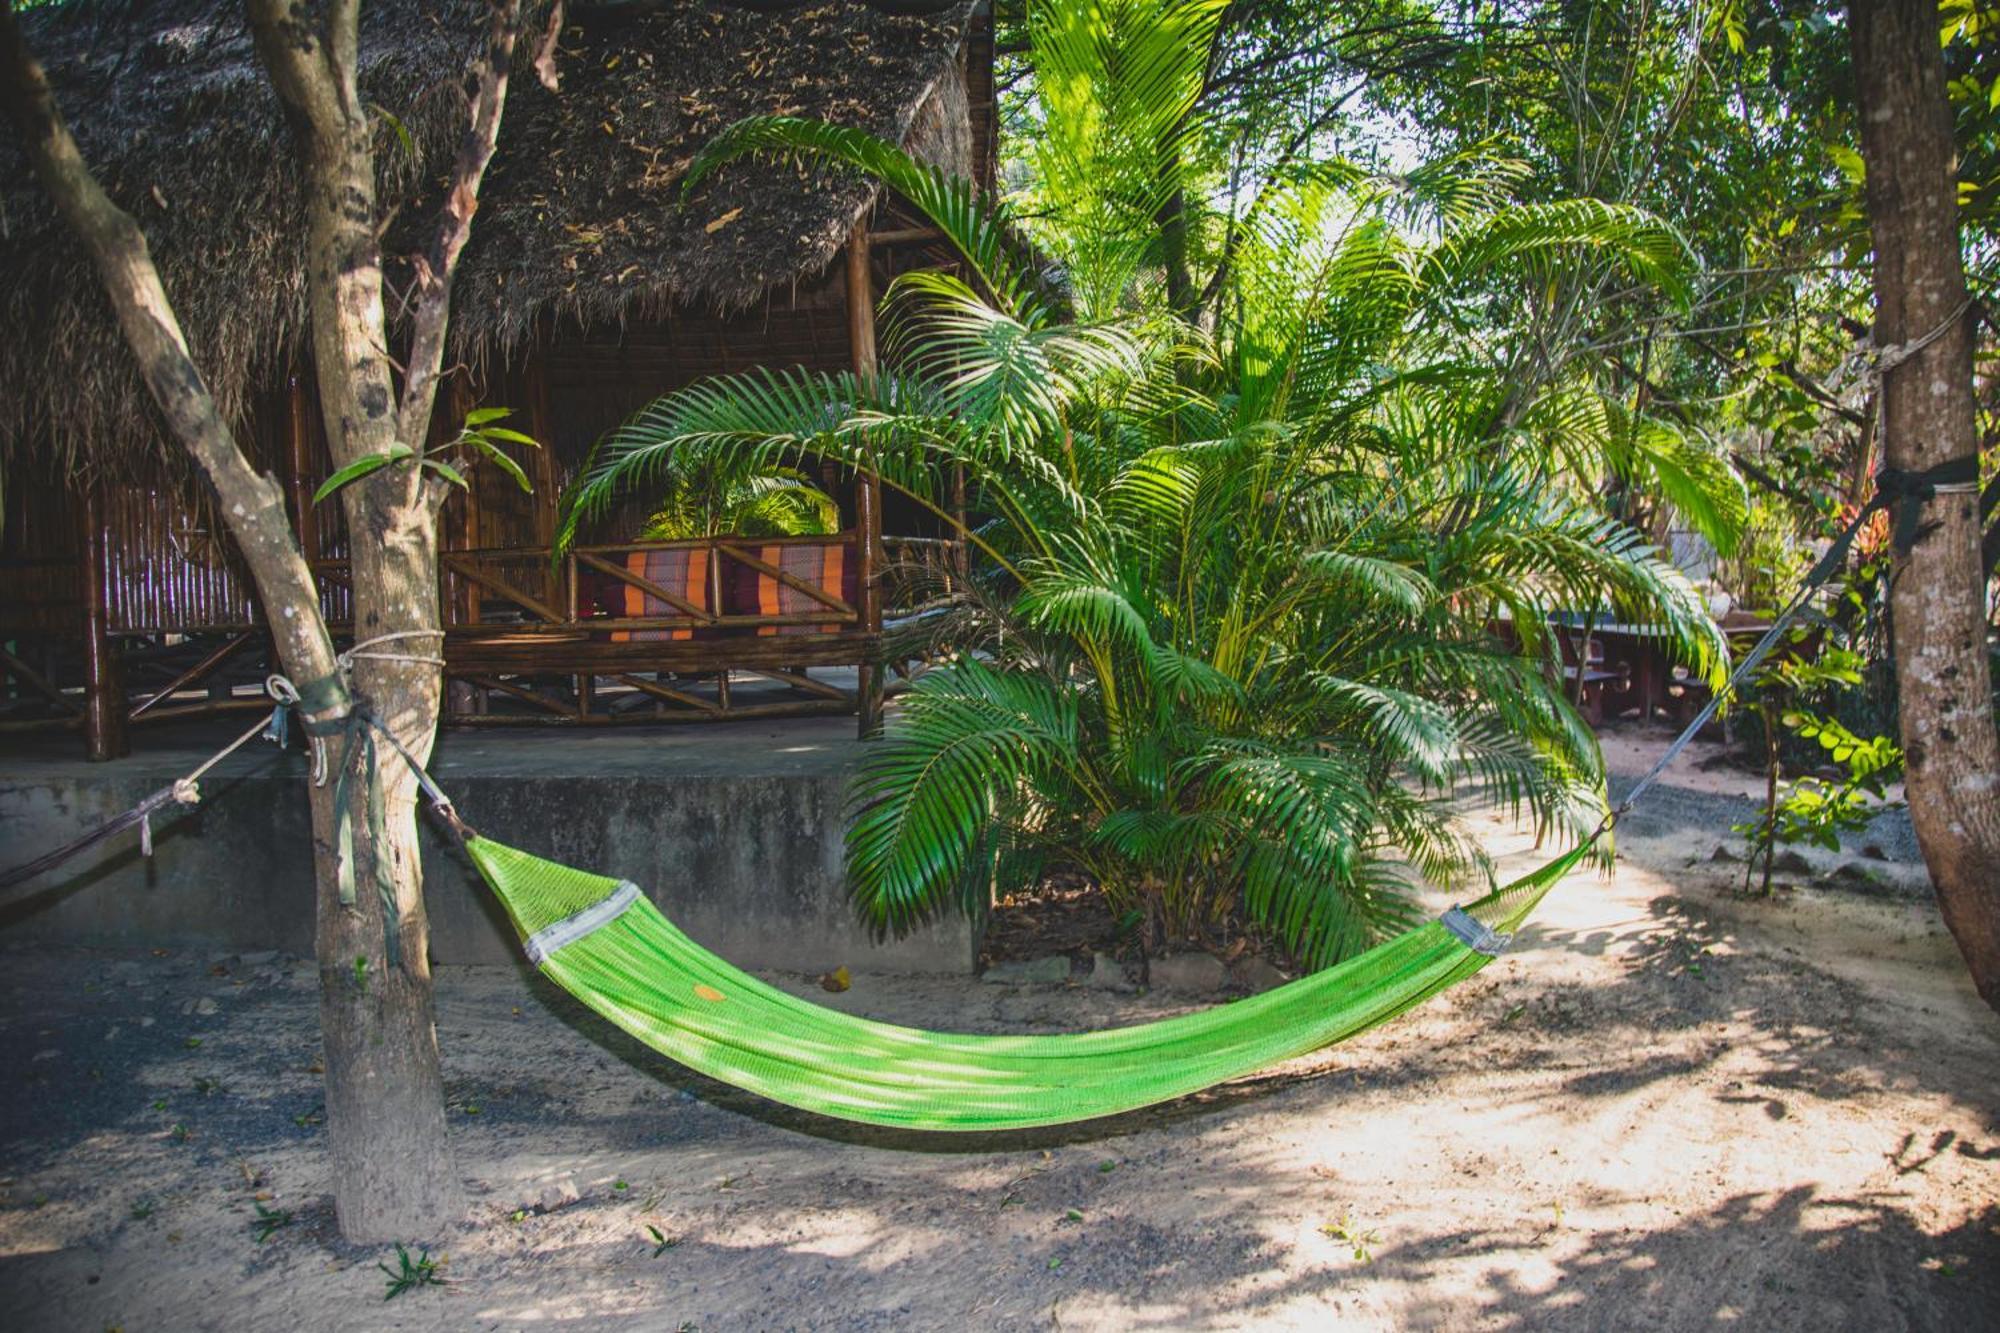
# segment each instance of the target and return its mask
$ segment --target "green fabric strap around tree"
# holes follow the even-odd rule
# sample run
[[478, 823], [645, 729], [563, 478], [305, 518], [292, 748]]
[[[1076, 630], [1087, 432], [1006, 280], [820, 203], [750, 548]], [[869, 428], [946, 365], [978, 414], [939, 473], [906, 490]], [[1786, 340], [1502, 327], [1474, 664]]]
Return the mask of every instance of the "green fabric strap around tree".
[[[651, 1048], [689, 1068], [778, 1102], [832, 1117], [890, 1127], [937, 1131], [992, 1131], [1077, 1122], [1167, 1101], [1338, 1042], [1391, 1018], [1478, 971], [1492, 960], [1436, 920], [1423, 924], [1337, 966], [1248, 998], [1165, 1020], [1101, 1031], [1048, 1035], [975, 1035], [922, 1031], [847, 1015], [784, 993], [732, 966], [688, 937], [644, 897], [619, 880], [590, 874], [474, 836], [466, 849], [550, 979]], [[1588, 850], [1593, 839], [1463, 910], [1494, 932], [1510, 932]]]

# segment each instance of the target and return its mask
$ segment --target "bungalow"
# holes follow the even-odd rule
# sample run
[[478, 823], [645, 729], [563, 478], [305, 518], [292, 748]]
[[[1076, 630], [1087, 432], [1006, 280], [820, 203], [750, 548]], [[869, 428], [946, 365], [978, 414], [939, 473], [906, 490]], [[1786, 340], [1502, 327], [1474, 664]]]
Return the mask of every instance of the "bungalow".
[[[742, 161], [682, 195], [689, 160], [717, 130], [752, 113], [808, 116], [867, 129], [949, 169], [991, 184], [995, 122], [991, 24], [985, 4], [906, 16], [838, 2], [768, 14], [687, 0], [571, 5], [559, 42], [560, 91], [517, 78], [454, 297], [454, 376], [432, 422], [433, 438], [451, 439], [473, 407], [502, 406], [542, 447], [514, 453], [530, 491], [491, 461], [471, 470], [442, 520], [448, 724], [587, 724], [848, 711], [869, 728], [882, 693], [884, 617], [963, 565], [950, 534], [882, 499], [870, 479], [825, 468], [817, 479], [838, 504], [837, 532], [789, 537], [710, 532], [646, 541], [643, 506], [610, 515], [559, 560], [552, 555], [560, 494], [599, 436], [649, 400], [706, 376], [757, 367], [874, 368], [874, 298], [898, 272], [952, 262], [937, 235], [869, 180], [815, 165]], [[58, 220], [10, 137], [0, 144], [0, 472], [0, 728], [79, 727], [93, 759], [124, 753], [127, 723], [267, 705], [255, 690], [273, 660], [250, 579], [136, 375], [86, 255]], [[312, 388], [297, 181], [288, 131], [237, 4], [224, 0], [81, 0], [20, 16], [87, 155], [116, 201], [138, 218], [211, 388], [260, 464], [282, 480], [330, 621], [346, 617], [348, 534], [338, 506], [313, 502], [331, 468]], [[381, 119], [381, 197], [401, 201], [388, 223], [387, 254], [412, 254], [459, 132], [462, 74], [477, 31], [466, 0], [410, 0], [365, 9], [362, 88]]]

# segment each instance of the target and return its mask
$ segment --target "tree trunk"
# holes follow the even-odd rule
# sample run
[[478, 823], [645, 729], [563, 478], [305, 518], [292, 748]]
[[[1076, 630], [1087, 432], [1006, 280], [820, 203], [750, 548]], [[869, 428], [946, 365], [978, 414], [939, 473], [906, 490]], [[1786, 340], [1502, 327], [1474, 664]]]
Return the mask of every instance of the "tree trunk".
[[[1175, 188], [1162, 206], [1156, 220], [1159, 225], [1164, 276], [1170, 308], [1179, 316], [1192, 321], [1198, 312], [1201, 296], [1192, 279], [1189, 256], [1188, 212], [1185, 189]], [[1177, 174], [1178, 163], [1170, 158], [1168, 170]], [[1176, 153], [1178, 148], [1169, 147], [1167, 152]]]
[[[208, 476], [255, 581], [285, 669], [312, 701], [305, 718], [322, 729], [358, 712], [389, 730], [419, 764], [428, 759], [440, 704], [436, 518], [446, 490], [412, 462], [382, 467], [342, 493], [351, 541], [357, 648], [350, 680], [335, 658], [311, 571], [293, 533], [279, 485], [251, 467], [206, 390], [136, 223], [102, 191], [63, 121], [43, 72], [26, 48], [7, 0], [0, 0], [0, 98], [44, 184], [88, 250], [149, 388], [175, 434]], [[372, 729], [322, 736], [330, 779], [311, 793], [328, 1112], [336, 1208], [343, 1233], [354, 1241], [422, 1239], [458, 1219], [463, 1197], [447, 1146], [414, 814], [415, 775]], [[338, 0], [313, 13], [288, 0], [249, 0], [256, 43], [297, 132], [308, 221], [307, 275], [321, 412], [336, 467], [386, 453], [399, 443], [424, 449], [444, 352], [452, 280], [496, 141], [520, 16], [520, 0], [489, 0], [487, 38], [470, 72], [470, 122], [460, 144], [430, 249], [418, 259], [400, 398], [386, 338], [370, 113], [358, 90], [358, 0]]]
[[[1956, 160], [1935, 0], [1858, 0], [1851, 6], [1851, 30], [1875, 262], [1876, 344], [1884, 349], [1939, 335], [1883, 376], [1878, 420], [1882, 455], [1889, 468], [1918, 470], [1977, 455], [1971, 338], [1957, 220]], [[1895, 565], [1890, 598], [1908, 795], [1913, 822], [1946, 921], [1986, 1002], [2000, 1010], [2000, 737], [1994, 725], [1976, 487], [1964, 487], [1923, 503], [1924, 534]]]
[[[315, 803], [317, 931], [329, 1133], [341, 1230], [351, 1240], [389, 1240], [427, 1234], [461, 1212], [463, 1196], [446, 1136], [415, 813], [415, 777], [391, 747], [376, 751], [374, 772], [358, 746], [343, 795], [327, 791]], [[322, 29], [299, 25], [287, 0], [250, 0], [250, 15], [260, 54], [292, 119], [306, 171], [307, 281], [321, 414], [336, 466], [385, 453], [397, 445], [424, 450], [441, 375], [451, 282], [496, 140], [520, 18], [520, 0], [492, 0], [485, 56], [476, 66], [470, 117], [429, 250], [418, 261], [401, 395], [389, 356], [372, 144], [376, 128], [358, 86], [359, 63], [352, 7], [336, 7]], [[390, 465], [345, 488], [357, 645], [377, 645], [356, 659], [352, 686], [357, 708], [388, 728], [418, 763], [428, 761], [440, 709], [442, 624], [437, 582], [437, 516], [446, 492], [417, 465]], [[354, 878], [337, 880], [338, 821], [344, 813], [354, 854]]]

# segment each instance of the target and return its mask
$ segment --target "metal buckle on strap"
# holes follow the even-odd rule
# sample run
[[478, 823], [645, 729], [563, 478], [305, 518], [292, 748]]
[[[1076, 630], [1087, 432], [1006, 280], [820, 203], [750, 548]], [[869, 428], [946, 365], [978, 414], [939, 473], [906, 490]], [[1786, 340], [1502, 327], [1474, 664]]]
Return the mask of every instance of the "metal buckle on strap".
[[536, 932], [526, 940], [523, 947], [530, 962], [540, 968], [555, 951], [582, 939], [616, 919], [642, 895], [639, 886], [629, 881], [623, 881], [605, 898]]
[[1490, 957], [1496, 957], [1506, 949], [1513, 938], [1511, 934], [1498, 932], [1472, 916], [1461, 907], [1455, 906], [1439, 917], [1439, 922], [1462, 943], [1472, 950]]

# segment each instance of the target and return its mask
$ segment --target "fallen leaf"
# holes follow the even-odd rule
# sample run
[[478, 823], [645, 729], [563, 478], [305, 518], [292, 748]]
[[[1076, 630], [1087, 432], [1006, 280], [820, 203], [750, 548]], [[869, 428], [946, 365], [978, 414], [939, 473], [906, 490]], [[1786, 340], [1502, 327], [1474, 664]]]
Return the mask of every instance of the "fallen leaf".
[[739, 217], [743, 210], [740, 206], [727, 212], [707, 223], [704, 229], [706, 233], [712, 234], [729, 225]]
[[849, 990], [851, 983], [850, 970], [844, 965], [832, 972], [820, 976], [818, 980], [823, 989], [829, 992], [840, 993]]

